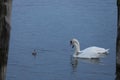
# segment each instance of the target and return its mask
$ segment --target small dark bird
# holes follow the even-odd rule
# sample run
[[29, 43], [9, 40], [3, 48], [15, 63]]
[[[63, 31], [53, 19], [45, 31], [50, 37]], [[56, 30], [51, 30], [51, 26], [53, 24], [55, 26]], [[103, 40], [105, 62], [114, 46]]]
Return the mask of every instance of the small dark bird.
[[34, 56], [38, 55], [37, 54], [36, 50], [34, 48], [34, 52], [33, 50], [32, 54]]

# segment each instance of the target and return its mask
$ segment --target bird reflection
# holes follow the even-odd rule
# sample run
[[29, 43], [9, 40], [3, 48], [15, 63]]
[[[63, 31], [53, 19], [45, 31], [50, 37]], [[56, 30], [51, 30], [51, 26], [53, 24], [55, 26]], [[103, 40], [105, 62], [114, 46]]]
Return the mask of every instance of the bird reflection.
[[78, 63], [78, 58], [74, 57], [71, 56], [71, 64], [74, 72], [76, 72], [77, 67]]
[[98, 58], [89, 59], [85, 58], [80, 58], [72, 57], [71, 55], [71, 63], [73, 70], [73, 72], [76, 72], [77, 70], [77, 68], [79, 61], [82, 62], [84, 62], [94, 64], [99, 64], [100, 63], [100, 59]]
[[99, 64], [100, 63], [100, 59], [98, 58], [93, 58], [91, 59], [79, 59], [82, 60], [84, 62], [95, 64]]

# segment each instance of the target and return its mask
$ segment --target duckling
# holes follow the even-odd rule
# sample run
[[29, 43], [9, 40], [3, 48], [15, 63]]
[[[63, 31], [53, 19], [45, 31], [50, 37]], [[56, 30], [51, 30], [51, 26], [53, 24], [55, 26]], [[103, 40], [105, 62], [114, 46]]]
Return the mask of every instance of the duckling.
[[34, 52], [33, 50], [32, 54], [34, 56], [38, 55], [37, 54], [36, 50], [34, 48]]

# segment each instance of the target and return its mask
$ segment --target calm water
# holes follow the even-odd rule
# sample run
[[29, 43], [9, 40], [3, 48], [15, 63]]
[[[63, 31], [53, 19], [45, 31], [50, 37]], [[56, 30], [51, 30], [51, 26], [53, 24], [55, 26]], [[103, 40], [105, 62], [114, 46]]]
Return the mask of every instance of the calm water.
[[[115, 80], [115, 51], [116, 31], [116, 25], [117, 21], [116, 14], [117, 16], [116, 7], [116, 0], [13, 0], [12, 19], [12, 25], [10, 45], [9, 55], [6, 80], [91, 80]], [[69, 42], [72, 38], [76, 38], [80, 41], [81, 47], [81, 49], [83, 49], [90, 46], [97, 46], [107, 48], [111, 49], [110, 50], [110, 52], [106, 57], [99, 60], [90, 60], [74, 59], [70, 56], [72, 55], [74, 51], [69, 44]], [[32, 53], [34, 49], [36, 50], [37, 54], [36, 56], [33, 56]], [[70, 63], [75, 63], [73, 64]]]

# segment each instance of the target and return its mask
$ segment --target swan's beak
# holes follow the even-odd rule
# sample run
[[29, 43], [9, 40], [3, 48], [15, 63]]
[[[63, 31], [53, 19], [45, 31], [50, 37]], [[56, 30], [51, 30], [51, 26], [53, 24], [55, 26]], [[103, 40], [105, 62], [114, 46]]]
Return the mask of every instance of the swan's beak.
[[71, 44], [73, 49], [74, 48], [74, 44], [73, 46], [72, 41], [70, 41], [70, 46]]

